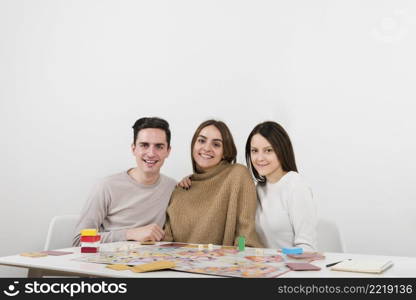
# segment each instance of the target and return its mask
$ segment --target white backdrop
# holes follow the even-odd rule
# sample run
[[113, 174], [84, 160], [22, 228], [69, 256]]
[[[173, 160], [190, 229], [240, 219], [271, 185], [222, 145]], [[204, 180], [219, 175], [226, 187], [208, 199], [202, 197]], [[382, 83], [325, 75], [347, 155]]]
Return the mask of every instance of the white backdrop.
[[[343, 234], [347, 252], [413, 256], [416, 252], [416, 191], [413, 183], [416, 167], [415, 112], [416, 26], [416, 2], [389, 0], [383, 1], [274, 1], [194, 1], [122, 1], [116, 0], [76, 1], [51, 0], [47, 1], [0, 0], [0, 129], [2, 145], [0, 149], [1, 209], [0, 256], [43, 249], [49, 220], [55, 215], [78, 213], [92, 186], [100, 178], [135, 165], [130, 153], [131, 127], [136, 119], [143, 116], [158, 116], [168, 119], [172, 128], [172, 152], [163, 169], [164, 173], [178, 179], [191, 172], [189, 149], [192, 133], [200, 122], [212, 117], [226, 121], [234, 134], [239, 151], [239, 162], [244, 163], [243, 154], [246, 136], [256, 123], [270, 119], [282, 123], [292, 137], [300, 171], [313, 188], [321, 215], [337, 221]], [[23, 270], [1, 267], [0, 276], [24, 276]]]

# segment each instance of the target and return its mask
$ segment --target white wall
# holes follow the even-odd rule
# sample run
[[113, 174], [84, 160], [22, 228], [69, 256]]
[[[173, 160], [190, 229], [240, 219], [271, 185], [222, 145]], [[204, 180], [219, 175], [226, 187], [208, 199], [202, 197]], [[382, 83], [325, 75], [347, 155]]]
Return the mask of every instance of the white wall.
[[[416, 252], [416, 213], [414, 178], [416, 145], [415, 138], [416, 123], [414, 116], [416, 53], [416, 3], [412, 1], [307, 1], [122, 1], [108, 0], [86, 1], [32, 1], [0, 0], [0, 129], [2, 144], [0, 148], [1, 256], [42, 249], [49, 220], [57, 214], [78, 213], [91, 187], [100, 178], [135, 165], [129, 151], [132, 135], [131, 125], [141, 116], [158, 116], [166, 118], [171, 123], [173, 134], [173, 151], [162, 171], [178, 180], [190, 171], [189, 144], [192, 133], [199, 123], [210, 117], [222, 119], [230, 125], [238, 144], [239, 161], [243, 162], [243, 147], [247, 134], [257, 122], [271, 118], [283, 124], [292, 137], [300, 171], [312, 185], [322, 215], [335, 219], [341, 226], [348, 252], [414, 256]], [[19, 269], [1, 267], [0, 276], [22, 276], [26, 273]]]

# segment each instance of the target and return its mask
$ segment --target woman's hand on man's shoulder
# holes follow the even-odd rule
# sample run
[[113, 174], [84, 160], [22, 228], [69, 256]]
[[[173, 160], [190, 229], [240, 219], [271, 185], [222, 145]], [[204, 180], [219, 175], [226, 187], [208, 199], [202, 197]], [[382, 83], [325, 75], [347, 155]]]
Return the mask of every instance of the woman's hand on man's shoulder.
[[192, 183], [191, 178], [190, 180], [191, 175], [184, 177], [176, 186], [186, 190], [189, 190], [191, 187]]

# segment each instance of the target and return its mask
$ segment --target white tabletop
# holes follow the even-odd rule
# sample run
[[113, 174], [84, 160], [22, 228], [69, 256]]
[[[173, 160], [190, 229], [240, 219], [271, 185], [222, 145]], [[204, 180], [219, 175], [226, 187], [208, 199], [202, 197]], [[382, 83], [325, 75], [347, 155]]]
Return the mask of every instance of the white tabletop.
[[[313, 261], [312, 264], [321, 267], [321, 271], [300, 271], [296, 272], [292, 271], [285, 274], [281, 277], [293, 278], [300, 277], [326, 277], [331, 278], [354, 277], [358, 278], [367, 277], [379, 278], [386, 277], [416, 277], [416, 257], [386, 256], [356, 254], [342, 253], [324, 253], [326, 259], [322, 260]], [[326, 264], [349, 259], [354, 259], [367, 261], [368, 260], [391, 260], [394, 265], [380, 274], [375, 274], [351, 272], [346, 272], [334, 271], [329, 268], [326, 268]]]
[[[324, 253], [325, 259], [312, 262], [312, 264], [321, 267], [321, 271], [291, 271], [282, 275], [281, 277], [289, 278], [304, 277], [316, 278], [321, 277], [329, 277], [333, 278], [340, 277], [372, 277], [376, 278], [387, 277], [416, 277], [416, 257], [382, 256], [341, 253]], [[118, 277], [159, 278], [188, 278], [192, 277], [197, 278], [205, 278], [214, 277], [218, 278], [218, 276], [213, 276], [174, 271], [159, 271], [144, 273], [135, 273], [128, 270], [124, 271], [117, 271], [109, 269], [103, 264], [80, 262], [72, 259], [80, 257], [80, 248], [68, 248], [59, 250], [74, 252], [73, 254], [58, 256], [49, 256], [33, 258], [16, 255], [4, 257], [0, 257], [0, 265], [14, 266], [19, 267], [74, 273], [87, 276], [110, 277], [116, 278]], [[381, 274], [372, 274], [362, 273], [333, 271], [326, 267], [327, 264], [346, 259], [361, 259], [365, 260], [374, 259], [390, 259], [394, 264], [392, 267]]]

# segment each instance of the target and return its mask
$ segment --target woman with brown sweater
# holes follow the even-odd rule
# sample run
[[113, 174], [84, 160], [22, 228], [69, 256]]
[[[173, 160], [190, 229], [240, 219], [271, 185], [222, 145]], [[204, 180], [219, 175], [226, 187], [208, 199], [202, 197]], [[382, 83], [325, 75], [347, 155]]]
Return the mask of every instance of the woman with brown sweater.
[[239, 236], [245, 237], [247, 246], [262, 247], [255, 230], [255, 216], [257, 203], [255, 186], [248, 170], [245, 166], [235, 163], [237, 153], [233, 138], [227, 126], [222, 121], [209, 120], [202, 123], [196, 131], [192, 139], [191, 146], [192, 163], [194, 172], [191, 176], [192, 187], [188, 189], [177, 187], [173, 193], [167, 211], [167, 217], [165, 225], [165, 241], [171, 241], [204, 244], [231, 245], [236, 245]]

